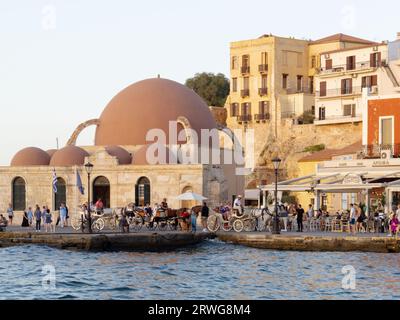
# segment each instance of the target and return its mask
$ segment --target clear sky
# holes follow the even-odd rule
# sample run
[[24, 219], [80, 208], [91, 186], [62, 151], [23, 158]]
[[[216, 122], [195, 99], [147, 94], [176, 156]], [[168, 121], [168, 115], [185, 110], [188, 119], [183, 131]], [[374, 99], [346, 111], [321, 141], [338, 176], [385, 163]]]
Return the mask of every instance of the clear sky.
[[[221, 0], [149, 0], [143, 1], [129, 0], [0, 0], [0, 165], [7, 165], [14, 154], [23, 147], [34, 146], [46, 149], [55, 147], [57, 136], [62, 147], [77, 125], [88, 119], [97, 118], [111, 98], [126, 86], [139, 80], [158, 75], [183, 83], [185, 79], [198, 72], [221, 72], [229, 76], [229, 43], [233, 41], [254, 38], [266, 33], [309, 39], [316, 39], [340, 32], [377, 41], [392, 40], [400, 29], [399, 21], [400, 1], [338, 0], [332, 2], [315, 1]], [[88, 129], [77, 143], [84, 145], [93, 143], [94, 129]]]

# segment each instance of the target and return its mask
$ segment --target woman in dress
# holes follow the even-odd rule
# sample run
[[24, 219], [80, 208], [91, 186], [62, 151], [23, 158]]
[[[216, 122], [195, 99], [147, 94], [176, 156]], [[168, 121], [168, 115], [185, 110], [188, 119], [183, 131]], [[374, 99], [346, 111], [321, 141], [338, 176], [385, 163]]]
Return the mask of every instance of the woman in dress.
[[23, 215], [22, 223], [21, 226], [24, 227], [29, 227], [29, 225], [28, 214], [26, 210], [24, 210]]
[[52, 216], [49, 209], [46, 209], [45, 212], [45, 232], [48, 232], [48, 228], [49, 229], [51, 233], [52, 231]]

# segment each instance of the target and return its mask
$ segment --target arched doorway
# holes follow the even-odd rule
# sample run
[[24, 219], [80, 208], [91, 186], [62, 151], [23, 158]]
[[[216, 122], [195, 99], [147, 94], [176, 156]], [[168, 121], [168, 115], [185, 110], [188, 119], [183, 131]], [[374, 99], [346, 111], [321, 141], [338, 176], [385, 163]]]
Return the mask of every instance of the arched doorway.
[[18, 211], [24, 211], [26, 208], [26, 184], [24, 179], [20, 177], [17, 177], [13, 180], [12, 185], [12, 202], [13, 210]]
[[141, 177], [138, 181], [135, 187], [135, 205], [138, 206], [144, 206], [148, 203], [149, 204], [151, 204], [151, 191], [150, 180], [146, 177]]
[[99, 198], [101, 198], [103, 202], [105, 208], [110, 208], [110, 184], [109, 180], [105, 177], [103, 176], [99, 176], [94, 180], [93, 185], [93, 203], [96, 203]]
[[[191, 200], [185, 200], [181, 201], [181, 208], [186, 208], [190, 209], [199, 204], [195, 201]], [[193, 192], [193, 188], [191, 186], [187, 186], [182, 190], [182, 194], [188, 192]]]
[[57, 191], [58, 192], [54, 193], [54, 210], [59, 210], [61, 203], [65, 203], [66, 205], [66, 184], [65, 180], [61, 178], [57, 178], [57, 184], [56, 182]]

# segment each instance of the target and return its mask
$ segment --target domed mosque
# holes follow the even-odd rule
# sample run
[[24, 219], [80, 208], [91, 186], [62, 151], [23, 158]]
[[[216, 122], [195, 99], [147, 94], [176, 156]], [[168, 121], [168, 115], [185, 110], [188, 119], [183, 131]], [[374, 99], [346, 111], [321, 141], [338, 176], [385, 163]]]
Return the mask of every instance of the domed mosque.
[[[210, 163], [199, 156], [205, 145], [210, 154], [217, 148], [220, 152], [218, 130], [222, 129], [216, 122], [207, 104], [192, 90], [174, 81], [158, 78], [140, 81], [129, 86], [117, 94], [105, 108], [98, 119], [92, 119], [80, 124], [72, 134], [66, 146], [58, 150], [52, 149], [47, 151], [34, 147], [25, 148], [14, 155], [9, 167], [0, 168], [2, 177], [0, 185], [1, 190], [0, 197], [1, 204], [12, 202], [15, 211], [22, 211], [35, 204], [46, 205], [56, 211], [63, 201], [72, 209], [87, 201], [87, 192], [89, 184], [93, 203], [100, 197], [108, 208], [123, 207], [132, 202], [139, 206], [158, 203], [165, 197], [172, 208], [180, 208], [198, 204], [179, 201], [175, 198], [183, 192], [190, 191], [206, 196], [211, 207], [230, 200], [237, 194], [243, 194], [244, 178], [235, 174], [236, 164]], [[90, 126], [96, 126], [94, 146], [76, 146], [76, 142], [81, 132]], [[85, 167], [88, 162], [94, 167], [89, 182]], [[204, 131], [217, 133], [216, 143], [209, 137], [202, 135]], [[185, 161], [188, 149], [196, 161]], [[84, 194], [78, 188], [78, 175], [82, 183]], [[56, 193], [52, 183], [56, 175]]]

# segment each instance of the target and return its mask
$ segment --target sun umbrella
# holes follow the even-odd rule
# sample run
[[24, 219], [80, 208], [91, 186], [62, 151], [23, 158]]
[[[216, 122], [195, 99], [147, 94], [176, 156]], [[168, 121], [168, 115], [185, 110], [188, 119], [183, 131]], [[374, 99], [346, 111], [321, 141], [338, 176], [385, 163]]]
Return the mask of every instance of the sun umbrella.
[[187, 200], [189, 201], [191, 200], [200, 201], [207, 200], [207, 198], [201, 195], [191, 192], [187, 192], [180, 195], [175, 199], [183, 201]]

